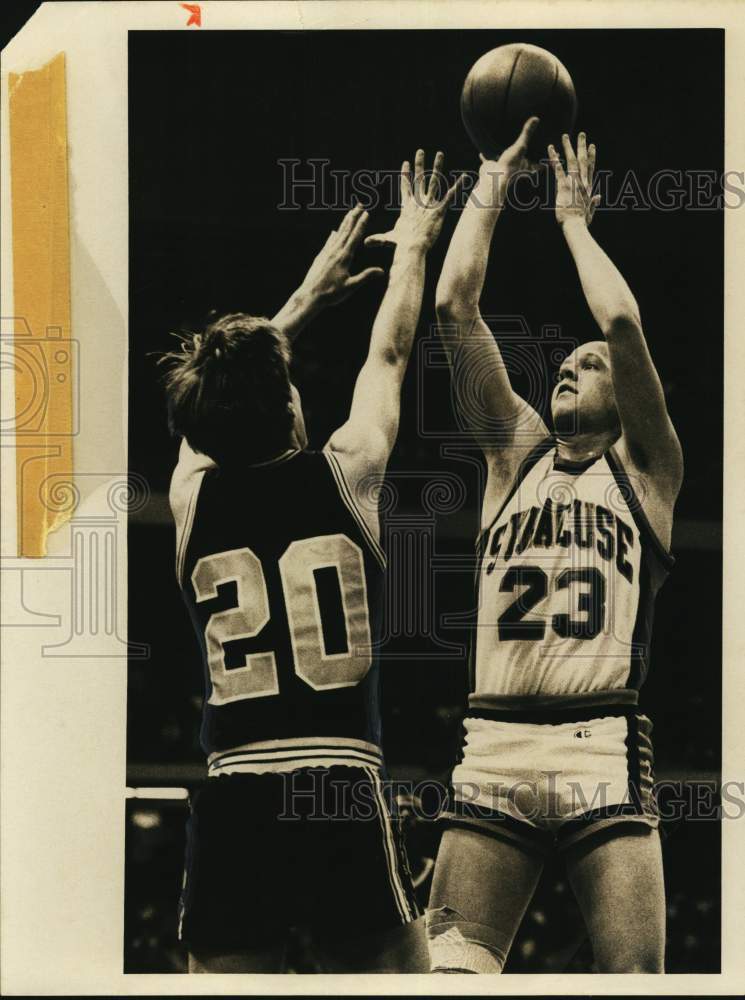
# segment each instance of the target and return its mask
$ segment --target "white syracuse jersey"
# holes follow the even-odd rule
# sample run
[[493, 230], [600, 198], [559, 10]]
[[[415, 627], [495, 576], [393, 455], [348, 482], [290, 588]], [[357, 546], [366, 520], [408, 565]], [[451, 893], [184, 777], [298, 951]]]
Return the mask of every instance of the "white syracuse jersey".
[[504, 711], [584, 705], [634, 705], [647, 670], [654, 598], [673, 561], [651, 530], [632, 484], [613, 449], [589, 463], [562, 463], [550, 438], [536, 448], [523, 463], [511, 491], [492, 524], [479, 535], [477, 585], [478, 621], [471, 661], [471, 710]]

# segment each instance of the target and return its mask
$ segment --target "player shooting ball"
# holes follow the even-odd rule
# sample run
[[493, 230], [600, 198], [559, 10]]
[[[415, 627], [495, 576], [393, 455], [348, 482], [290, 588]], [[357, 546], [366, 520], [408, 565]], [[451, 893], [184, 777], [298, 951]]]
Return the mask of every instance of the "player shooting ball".
[[596, 152], [580, 132], [576, 146], [563, 134], [564, 165], [553, 145], [548, 150], [556, 182], [555, 215], [576, 265], [581, 285], [602, 338], [582, 344], [562, 362], [551, 398], [552, 434], [536, 411], [514, 392], [498, 345], [482, 317], [479, 306], [493, 233], [512, 178], [525, 167], [538, 120], [532, 117], [498, 160], [483, 160], [478, 181], [456, 227], [437, 288], [437, 310], [457, 386], [476, 370], [487, 373], [480, 415], [459, 389], [463, 414], [485, 452], [487, 477], [478, 543], [478, 621], [472, 660], [473, 674], [461, 758], [452, 775], [452, 792], [427, 915], [432, 967], [439, 972], [500, 972], [550, 850], [564, 851], [569, 878], [584, 917], [599, 972], [661, 972], [664, 960], [665, 904], [658, 820], [653, 802], [651, 722], [638, 712], [638, 692], [647, 671], [654, 597], [673, 561], [669, 553], [674, 507], [683, 477], [682, 453], [644, 335], [638, 305], [623, 277], [589, 232], [598, 198], [591, 193]]

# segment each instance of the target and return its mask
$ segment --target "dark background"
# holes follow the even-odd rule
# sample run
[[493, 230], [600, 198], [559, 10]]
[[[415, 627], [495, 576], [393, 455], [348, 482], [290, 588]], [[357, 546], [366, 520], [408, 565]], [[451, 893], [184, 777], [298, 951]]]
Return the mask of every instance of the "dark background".
[[[202, 674], [195, 640], [174, 579], [174, 534], [164, 499], [179, 445], [168, 437], [155, 353], [174, 347], [170, 332], [200, 327], [211, 309], [273, 315], [293, 290], [347, 205], [312, 211], [309, 191], [297, 193], [303, 210], [278, 210], [284, 196], [280, 158], [299, 158], [298, 173], [309, 175], [308, 158], [330, 160], [327, 170], [393, 171], [418, 148], [445, 150], [447, 170], [475, 170], [478, 160], [460, 122], [459, 93], [466, 71], [483, 52], [502, 43], [524, 40], [552, 50], [570, 70], [579, 98], [579, 126], [598, 147], [598, 168], [612, 171], [607, 192], [617, 194], [626, 171], [634, 170], [643, 192], [656, 170], [723, 170], [723, 31], [670, 31], [130, 32], [130, 358], [129, 457], [131, 470], [148, 478], [152, 501], [129, 520], [129, 636], [150, 646], [150, 659], [131, 662], [128, 709], [128, 786], [192, 787], [204, 772], [197, 740]], [[658, 599], [651, 674], [642, 693], [642, 709], [654, 719], [658, 777], [718, 780], [720, 761], [723, 214], [714, 210], [605, 210], [600, 206], [592, 231], [620, 268], [635, 293], [687, 462], [672, 544], [678, 564]], [[466, 686], [463, 658], [443, 651], [421, 625], [417, 635], [392, 637], [383, 650], [384, 746], [394, 774], [443, 776], [451, 763]], [[499, 223], [482, 305], [485, 314], [521, 315], [534, 339], [545, 324], [560, 326], [563, 340], [597, 338], [552, 209], [524, 213], [508, 209]], [[179, 890], [185, 802], [131, 799], [128, 814], [126, 969], [132, 971], [180, 970], [184, 958], [175, 944], [175, 903]], [[458, 212], [453, 209], [429, 261], [418, 343], [404, 389], [401, 429], [390, 471], [420, 470], [424, 484], [441, 472], [458, 474], [468, 487], [461, 509], [433, 520], [435, 552], [442, 557], [470, 553], [478, 522], [478, 466], [441, 454], [441, 437], [458, 433], [443, 371], [427, 373], [423, 418], [418, 407], [417, 355], [434, 317], [434, 287]], [[302, 393], [311, 446], [319, 447], [345, 418], [383, 285], [371, 287], [317, 319], [297, 343], [293, 375]], [[715, 971], [719, 965], [719, 830], [715, 822], [674, 825], [666, 844], [670, 971]], [[589, 969], [591, 961], [564, 879], [559, 866], [547, 873], [510, 960], [513, 970]], [[442, 627], [441, 614], [469, 608], [471, 577], [466, 571], [441, 578], [435, 594], [434, 627], [449, 643], [465, 641], [465, 629]], [[379, 205], [371, 209], [369, 233], [390, 228], [396, 213]], [[420, 494], [404, 491], [396, 515], [421, 516]], [[361, 250], [358, 267], [387, 262], [386, 252]], [[464, 434], [458, 447], [465, 458], [476, 456]]]

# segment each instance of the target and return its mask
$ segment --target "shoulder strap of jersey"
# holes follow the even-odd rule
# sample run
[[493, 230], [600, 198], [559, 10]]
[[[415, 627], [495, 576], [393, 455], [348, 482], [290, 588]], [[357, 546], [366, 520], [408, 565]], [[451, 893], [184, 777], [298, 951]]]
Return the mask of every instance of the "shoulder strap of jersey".
[[359, 527], [374, 556], [385, 571], [387, 563], [385, 553], [369, 527], [364, 516], [357, 503], [347, 481], [338, 458], [329, 447], [325, 447], [321, 453], [325, 458], [330, 468], [338, 489], [340, 497]]
[[183, 438], [179, 454], [179, 459], [171, 480], [169, 492], [169, 501], [176, 528], [176, 572], [178, 583], [182, 585], [184, 563], [200, 490], [205, 473], [214, 466], [214, 462], [207, 456], [193, 451]]
[[648, 542], [651, 550], [657, 557], [663, 568], [667, 573], [671, 570], [675, 562], [673, 555], [666, 549], [653, 529], [650, 523], [633, 487], [632, 482], [613, 447], [605, 453], [605, 458], [617, 484], [624, 500], [644, 540]]
[[510, 488], [506, 494], [494, 517], [490, 523], [478, 533], [476, 540], [476, 547], [479, 552], [483, 536], [489, 532], [500, 516], [520, 485], [532, 469], [538, 462], [555, 444], [553, 436], [549, 436], [540, 442], [524, 457], [519, 466]]
[[[476, 544], [476, 555], [474, 569], [474, 584], [473, 588], [475, 613], [477, 614], [480, 603], [480, 591], [481, 567], [488, 540], [488, 532], [484, 531], [479, 534]], [[475, 620], [469, 630], [467, 652], [467, 668], [469, 687], [469, 692], [473, 692], [475, 688], [476, 672], [475, 657], [476, 649], [476, 633], [477, 623]]]

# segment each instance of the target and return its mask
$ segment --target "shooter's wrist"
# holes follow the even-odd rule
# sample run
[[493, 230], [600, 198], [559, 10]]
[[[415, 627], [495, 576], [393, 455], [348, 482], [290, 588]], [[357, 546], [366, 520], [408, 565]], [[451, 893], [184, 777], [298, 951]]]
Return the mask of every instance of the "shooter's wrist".
[[471, 202], [480, 208], [499, 211], [503, 208], [512, 174], [506, 170], [500, 169], [489, 171], [481, 170], [478, 182], [471, 193]]
[[578, 233], [589, 229], [584, 215], [576, 215], [572, 214], [560, 220], [560, 226], [566, 237], [574, 232]]

